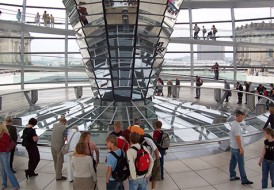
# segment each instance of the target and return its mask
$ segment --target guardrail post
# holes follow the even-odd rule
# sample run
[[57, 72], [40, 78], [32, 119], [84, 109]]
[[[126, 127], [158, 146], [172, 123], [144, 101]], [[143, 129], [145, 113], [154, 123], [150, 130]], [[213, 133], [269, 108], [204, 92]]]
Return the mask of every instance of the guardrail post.
[[268, 99], [262, 98], [261, 98], [257, 104], [256, 107], [256, 115], [260, 115], [265, 113], [266, 111], [266, 100]]
[[2, 97], [0, 97], [0, 110], [2, 110]]
[[219, 88], [215, 89], [214, 90], [214, 97], [215, 101], [219, 103], [221, 100], [221, 89]]
[[249, 94], [247, 94], [247, 107], [252, 111], [256, 110], [255, 109], [255, 95]]
[[31, 103], [34, 104], [38, 101], [38, 90], [31, 90]]
[[83, 94], [83, 90], [82, 86], [76, 86], [78, 87], [74, 87], [74, 90], [76, 98], [81, 98]]

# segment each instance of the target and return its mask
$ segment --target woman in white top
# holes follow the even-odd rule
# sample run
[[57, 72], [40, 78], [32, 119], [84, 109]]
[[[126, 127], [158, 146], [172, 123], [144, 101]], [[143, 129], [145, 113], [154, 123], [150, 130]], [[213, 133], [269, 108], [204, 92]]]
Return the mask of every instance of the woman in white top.
[[76, 146], [79, 141], [81, 134], [78, 129], [78, 126], [73, 126], [69, 131], [67, 137], [67, 142], [70, 142], [69, 151], [66, 155], [65, 153], [65, 157], [67, 164], [67, 169], [68, 175], [67, 180], [71, 182], [73, 181], [72, 165], [71, 160], [74, 151]]
[[[91, 134], [88, 132], [83, 132], [81, 135], [79, 142], [85, 142], [86, 144], [86, 154], [92, 157], [94, 162], [94, 169], [96, 173], [96, 169], [99, 163], [99, 149], [98, 149], [96, 144], [92, 141], [90, 140], [91, 138]], [[94, 153], [95, 151], [96, 156], [96, 160], [95, 158]]]
[[82, 142], [79, 142], [76, 146], [75, 153], [72, 157], [73, 177], [74, 175], [73, 185], [73, 189], [76, 190], [92, 190], [96, 189], [97, 178], [93, 167], [93, 160], [90, 156], [86, 155], [86, 143]]

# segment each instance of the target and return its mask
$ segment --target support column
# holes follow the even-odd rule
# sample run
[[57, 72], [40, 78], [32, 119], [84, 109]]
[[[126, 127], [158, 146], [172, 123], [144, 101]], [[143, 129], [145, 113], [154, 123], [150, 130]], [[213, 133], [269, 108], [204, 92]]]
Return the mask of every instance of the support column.
[[[194, 57], [193, 48], [193, 44], [191, 41], [190, 46], [190, 62], [191, 76], [193, 76], [194, 76]], [[192, 9], [190, 8], [188, 9], [189, 13], [189, 23], [190, 31], [189, 29], [190, 34], [189, 37], [190, 35], [190, 39], [192, 39]], [[191, 80], [191, 86], [195, 85], [194, 84], [194, 78], [192, 77]]]
[[233, 80], [234, 84], [236, 83], [237, 79], [237, 54], [236, 50], [237, 52], [236, 39], [235, 24], [235, 19], [234, 8], [231, 8], [231, 15], [232, 25], [232, 29], [233, 45], [233, 67], [234, 65], [233, 69], [234, 67], [233, 72]]
[[[25, 45], [24, 40], [24, 31], [22, 30], [20, 35], [21, 39], [20, 46], [20, 62], [21, 78], [21, 88], [23, 91], [24, 87], [24, 82], [25, 84], [24, 77], [24, 67], [25, 69], [24, 60]], [[26, 7], [26, 0], [23, 0], [23, 4], [22, 17], [22, 23], [25, 23]]]
[[[66, 34], [65, 37], [65, 86], [68, 87], [68, 34]], [[68, 17], [66, 13], [65, 16], [65, 29], [68, 30]]]

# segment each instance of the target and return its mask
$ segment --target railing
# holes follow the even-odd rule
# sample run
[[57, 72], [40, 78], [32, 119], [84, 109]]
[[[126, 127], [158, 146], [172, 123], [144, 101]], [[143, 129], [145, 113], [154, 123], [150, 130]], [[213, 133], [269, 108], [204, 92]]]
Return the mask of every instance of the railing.
[[[0, 116], [12, 115], [17, 118], [21, 118], [21, 123], [18, 127], [19, 135], [30, 117], [37, 117], [39, 122], [37, 126], [40, 138], [39, 144], [47, 146], [50, 144], [51, 130], [53, 123], [57, 122], [60, 115], [64, 114], [68, 118], [69, 128], [73, 125], [78, 125], [81, 131], [89, 130], [92, 134], [92, 138], [101, 148], [105, 147], [105, 139], [111, 129], [107, 124], [111, 123], [113, 118], [119, 118], [115, 113], [120, 113], [126, 110], [131, 110], [135, 109], [142, 114], [136, 114], [131, 117], [141, 116], [142, 126], [146, 133], [151, 133], [153, 121], [156, 119], [162, 120], [164, 129], [169, 133], [172, 140], [172, 146], [188, 145], [200, 143], [214, 143], [228, 140], [230, 131], [229, 122], [234, 120], [232, 117], [235, 109], [240, 109], [246, 112], [247, 117], [245, 125], [246, 129], [245, 136], [260, 134], [260, 130], [263, 126], [267, 118], [265, 107], [265, 101], [272, 102], [274, 101], [258, 94], [247, 93], [249, 96], [246, 106], [245, 104], [237, 104], [236, 90], [232, 90], [232, 97], [228, 103], [223, 103], [225, 90], [221, 93], [221, 89], [201, 87], [201, 95], [199, 100], [194, 99], [195, 93], [195, 87], [184, 86], [180, 86], [179, 93], [179, 99], [173, 98], [163, 98], [160, 96], [155, 96], [152, 100], [152, 104], [141, 106], [137, 104], [133, 106], [115, 107], [111, 107], [110, 111], [106, 109], [108, 105], [100, 106], [93, 97], [92, 93], [89, 86], [75, 87], [43, 89], [29, 91], [27, 90], [14, 93], [8, 93], [0, 95]], [[162, 91], [166, 94], [168, 86], [164, 86]], [[125, 128], [130, 121], [123, 120]], [[256, 97], [262, 97], [259, 102]], [[252, 107], [252, 101], [254, 101], [254, 106]], [[114, 111], [114, 108], [119, 110]]]

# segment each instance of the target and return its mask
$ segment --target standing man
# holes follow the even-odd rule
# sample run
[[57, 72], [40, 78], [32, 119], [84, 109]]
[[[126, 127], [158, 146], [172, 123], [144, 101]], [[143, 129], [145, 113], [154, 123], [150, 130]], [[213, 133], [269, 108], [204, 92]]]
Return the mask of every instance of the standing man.
[[[258, 88], [257, 86], [256, 92], [258, 95], [263, 95], [263, 93], [265, 89], [265, 87], [261, 84], [259, 84]], [[259, 96], [258, 97], [258, 101], [259, 101], [261, 97]]]
[[28, 122], [27, 127], [23, 130], [22, 139], [22, 146], [25, 146], [28, 153], [29, 159], [28, 164], [28, 168], [29, 169], [25, 170], [25, 175], [27, 179], [30, 177], [34, 176], [38, 176], [38, 173], [35, 173], [35, 170], [40, 160], [40, 154], [37, 146], [38, 136], [36, 133], [35, 129], [33, 129], [36, 124], [37, 124], [37, 120], [35, 118], [31, 118]]
[[177, 91], [176, 98], [179, 98], [180, 85], [180, 81], [177, 76], [176, 81], [176, 85]]
[[[246, 174], [244, 165], [245, 165], [244, 161], [244, 157], [243, 140], [242, 136], [240, 123], [243, 121], [244, 117], [244, 113], [238, 110], [237, 109], [235, 113], [236, 119], [231, 124], [230, 141], [231, 153], [231, 157], [229, 169], [230, 175], [230, 181], [233, 181], [241, 179], [242, 186], [243, 185], [248, 185], [253, 184], [253, 182], [248, 180]], [[241, 178], [237, 177], [235, 169], [238, 162], [238, 166]]]
[[66, 139], [65, 130], [66, 132], [66, 125], [67, 121], [64, 116], [61, 116], [60, 120], [59, 118], [59, 123], [55, 123], [53, 126], [53, 129], [51, 139], [51, 150], [54, 163], [55, 170], [56, 174], [56, 179], [57, 181], [62, 180], [66, 180], [67, 178], [63, 176], [62, 175], [62, 169], [64, 160], [64, 156], [61, 151], [62, 148]]
[[[5, 119], [5, 121], [10, 137], [13, 141], [17, 143], [17, 137], [18, 139], [17, 131], [16, 127], [12, 125], [13, 119], [11, 116], [7, 116]], [[16, 173], [15, 169], [14, 171], [13, 168], [13, 164], [14, 156], [15, 148], [11, 150], [10, 155], [10, 167], [13, 173]]]
[[236, 94], [238, 95], [238, 100], [237, 104], [242, 104], [242, 99], [243, 93], [241, 91], [243, 91], [243, 87], [238, 81], [236, 85], [236, 90], [240, 91]]
[[[129, 150], [128, 148], [127, 155], [130, 170], [129, 185], [129, 189], [132, 190], [146, 190], [146, 177], [149, 177], [150, 173], [151, 174], [153, 166], [153, 160], [147, 149], [139, 144], [140, 139], [140, 135], [138, 133], [134, 132], [130, 134], [130, 144], [131, 146]], [[138, 169], [136, 166], [136, 162], [139, 160], [136, 161], [137, 157], [137, 152], [141, 149], [145, 149], [143, 150], [147, 153], [145, 154], [149, 154], [149, 164], [147, 172], [144, 174], [137, 175]]]
[[21, 21], [21, 17], [22, 15], [20, 9], [18, 9], [18, 11], [16, 15], [17, 21], [20, 22]]
[[[244, 83], [245, 87], [245, 92], [249, 92], [250, 92], [250, 82], [249, 84], [246, 80]], [[245, 104], [247, 104], [247, 100], [248, 94], [246, 93], [245, 96], [246, 97], [245, 100], [246, 98]]]
[[214, 76], [215, 74], [214, 79], [218, 80], [219, 76], [219, 66], [217, 62], [212, 66], [212, 70], [214, 71]]
[[203, 35], [203, 36], [204, 41], [206, 37], [205, 36], [207, 32], [207, 31], [204, 27], [204, 25], [202, 29]]
[[156, 121], [154, 124], [155, 130], [154, 128], [153, 135], [153, 139], [156, 145], [158, 145], [157, 147], [159, 151], [161, 156], [160, 159], [161, 179], [162, 181], [164, 178], [164, 155], [166, 154], [166, 150], [164, 149], [160, 146], [159, 146], [162, 136], [163, 131], [161, 130], [162, 126], [162, 122], [160, 121]]
[[42, 17], [42, 19], [44, 22], [44, 26], [47, 26], [47, 12], [45, 10]]
[[173, 96], [172, 95], [172, 93], [171, 92], [173, 84], [171, 80], [168, 80], [167, 84], [168, 88], [168, 92], [167, 97]]
[[50, 27], [54, 28], [54, 21], [55, 23], [53, 15], [51, 13], [50, 18]]
[[200, 97], [200, 86], [204, 85], [203, 84], [203, 80], [200, 78], [202, 77], [196, 76], [196, 95], [195, 99], [199, 99]]
[[224, 101], [227, 102], [229, 101], [229, 96], [231, 96], [232, 95], [230, 89], [230, 84], [226, 81], [228, 80], [224, 80], [224, 89], [226, 89], [225, 94], [226, 94], [225, 97], [226, 100]]
[[112, 171], [113, 173], [117, 165], [118, 160], [116, 159], [122, 156], [123, 157], [127, 156], [126, 155], [124, 152], [124, 151], [117, 147], [117, 136], [113, 135], [109, 135], [106, 139], [107, 148], [111, 151], [107, 154], [107, 163], [106, 182], [106, 189], [109, 190], [124, 190], [123, 182], [115, 180], [112, 175]]
[[194, 31], [194, 39], [198, 39], [199, 38], [198, 34], [200, 30], [200, 29], [197, 24], [198, 23], [196, 23], [193, 29]]

